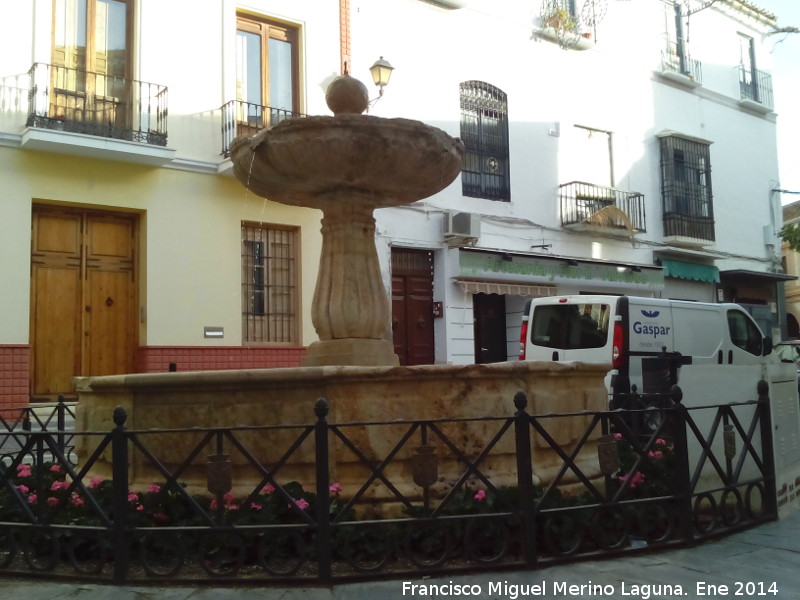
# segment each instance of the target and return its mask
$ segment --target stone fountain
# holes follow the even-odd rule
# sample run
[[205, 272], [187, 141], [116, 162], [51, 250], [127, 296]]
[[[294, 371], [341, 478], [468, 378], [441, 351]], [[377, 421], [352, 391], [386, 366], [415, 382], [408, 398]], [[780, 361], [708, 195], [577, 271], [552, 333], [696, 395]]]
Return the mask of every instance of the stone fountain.
[[412, 203], [435, 194], [450, 184], [460, 172], [464, 149], [462, 143], [439, 129], [408, 119], [387, 119], [361, 114], [368, 106], [367, 88], [348, 74], [334, 80], [328, 89], [326, 100], [334, 115], [291, 119], [249, 137], [236, 138], [231, 147], [232, 170], [239, 180], [254, 193], [279, 203], [320, 209], [322, 213], [322, 247], [317, 284], [312, 306], [312, 318], [319, 340], [309, 346], [304, 365], [398, 365], [399, 361], [387, 336], [390, 313], [387, 295], [383, 285], [375, 243], [374, 209]]
[[[441, 130], [407, 119], [385, 119], [363, 114], [368, 104], [366, 87], [346, 75], [333, 81], [326, 98], [335, 116], [299, 117], [233, 142], [231, 152], [235, 176], [254, 193], [284, 204], [321, 209], [323, 244], [311, 317], [320, 339], [309, 346], [305, 364], [300, 368], [139, 374], [78, 378], [75, 385], [79, 395], [77, 430], [107, 431], [113, 428], [112, 415], [117, 405], [127, 409], [129, 429], [297, 425], [313, 423], [315, 401], [322, 396], [330, 403], [329, 423], [353, 423], [509, 416], [514, 413], [513, 396], [521, 389], [529, 399], [528, 411], [533, 414], [574, 413], [550, 433], [568, 452], [582, 435], [588, 418], [581, 411], [605, 410], [607, 399], [603, 378], [609, 365], [510, 362], [487, 365], [439, 365], [399, 366], [390, 338], [388, 297], [382, 281], [375, 244], [374, 209], [411, 203], [436, 193], [451, 183], [460, 171], [464, 146]], [[346, 490], [358, 489], [370, 473], [338, 440], [331, 445], [331, 474]], [[358, 426], [350, 430], [351, 439], [370, 460], [379, 461], [393, 452], [397, 432]], [[468, 455], [477, 455], [496, 431], [496, 421], [443, 425]], [[149, 436], [152, 450], [167, 467], [178, 465], [190, 453], [200, 434]], [[514, 440], [506, 437], [481, 468], [498, 485], [515, 485]], [[242, 432], [241, 437], [262, 464], [273, 464], [292, 441], [279, 433]], [[412, 476], [415, 458], [413, 448], [402, 448], [386, 472], [402, 493], [414, 498], [423, 492]], [[314, 449], [303, 447], [281, 469], [281, 476], [307, 482], [314, 481]], [[548, 482], [561, 467], [561, 459], [534, 435], [534, 470], [539, 481]], [[443, 456], [438, 465], [438, 480], [427, 490], [434, 495], [443, 493], [463, 473], [463, 465]], [[231, 469], [234, 487], [248, 493], [259, 480], [243, 458], [231, 455]], [[134, 456], [129, 470], [132, 483], [142, 487], [160, 477], [150, 464]], [[200, 492], [206, 488], [206, 468], [202, 462], [183, 471], [181, 480]], [[577, 459], [585, 474], [599, 474], [597, 456], [590, 443]], [[385, 488], [373, 487], [366, 495], [378, 504], [392, 498]], [[98, 438], [81, 438], [77, 450], [83, 457], [91, 453]]]

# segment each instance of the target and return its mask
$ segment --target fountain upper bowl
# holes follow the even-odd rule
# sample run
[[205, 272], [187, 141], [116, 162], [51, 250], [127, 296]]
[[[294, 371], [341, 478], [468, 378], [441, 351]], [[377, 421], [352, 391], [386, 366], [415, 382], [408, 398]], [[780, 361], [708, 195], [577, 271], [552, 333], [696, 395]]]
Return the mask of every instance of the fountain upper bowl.
[[464, 152], [463, 144], [440, 129], [410, 119], [387, 119], [369, 115], [345, 114], [331, 117], [321, 116], [294, 118], [249, 136], [239, 136], [231, 143], [231, 159], [235, 176], [249, 189], [258, 195], [283, 204], [319, 208], [343, 195], [369, 203], [377, 208], [407, 204], [429, 197], [447, 187], [461, 171]]

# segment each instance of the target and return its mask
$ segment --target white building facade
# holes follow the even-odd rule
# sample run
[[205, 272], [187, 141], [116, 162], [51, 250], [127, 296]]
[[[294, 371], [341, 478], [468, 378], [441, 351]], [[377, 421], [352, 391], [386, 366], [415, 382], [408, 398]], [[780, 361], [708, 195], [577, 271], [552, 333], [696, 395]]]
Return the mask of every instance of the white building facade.
[[779, 335], [776, 284], [784, 280], [779, 257], [780, 205], [771, 190], [778, 181], [775, 114], [772, 108], [768, 35], [776, 18], [748, 2], [557, 0], [535, 2], [360, 0], [352, 5], [353, 71], [364, 71], [368, 58], [380, 53], [396, 67], [390, 84], [371, 112], [377, 116], [415, 118], [437, 126], [465, 142], [467, 153], [461, 177], [439, 195], [408, 207], [377, 211], [378, 241], [388, 292], [392, 293], [394, 345], [404, 364], [435, 362], [460, 364], [514, 360], [518, 354], [520, 317], [528, 297], [588, 293], [629, 294], [706, 301], [736, 301], [748, 307], [767, 334]]

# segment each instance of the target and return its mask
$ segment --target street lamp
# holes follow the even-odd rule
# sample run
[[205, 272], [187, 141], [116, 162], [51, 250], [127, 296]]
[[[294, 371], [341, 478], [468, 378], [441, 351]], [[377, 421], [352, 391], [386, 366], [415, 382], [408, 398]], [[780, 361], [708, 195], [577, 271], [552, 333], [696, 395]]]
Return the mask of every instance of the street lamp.
[[387, 61], [381, 56], [370, 68], [370, 69], [375, 85], [379, 86], [379, 95], [370, 104], [374, 103], [383, 95], [384, 87], [388, 84], [391, 74], [394, 69], [388, 61]]

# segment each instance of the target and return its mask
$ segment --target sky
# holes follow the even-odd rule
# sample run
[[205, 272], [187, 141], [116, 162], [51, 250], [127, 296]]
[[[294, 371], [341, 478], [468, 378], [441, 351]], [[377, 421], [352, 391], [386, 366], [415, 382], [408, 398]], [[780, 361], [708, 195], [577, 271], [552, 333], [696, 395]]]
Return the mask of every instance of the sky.
[[[773, 63], [773, 85], [775, 109], [777, 114], [779, 167], [781, 180], [780, 189], [798, 192], [798, 194], [782, 194], [782, 204], [800, 201], [800, 146], [797, 141], [800, 130], [800, 33], [772, 35], [769, 47]], [[748, 0], [753, 4], [774, 14], [777, 18], [778, 27], [800, 27], [800, 0]]]

